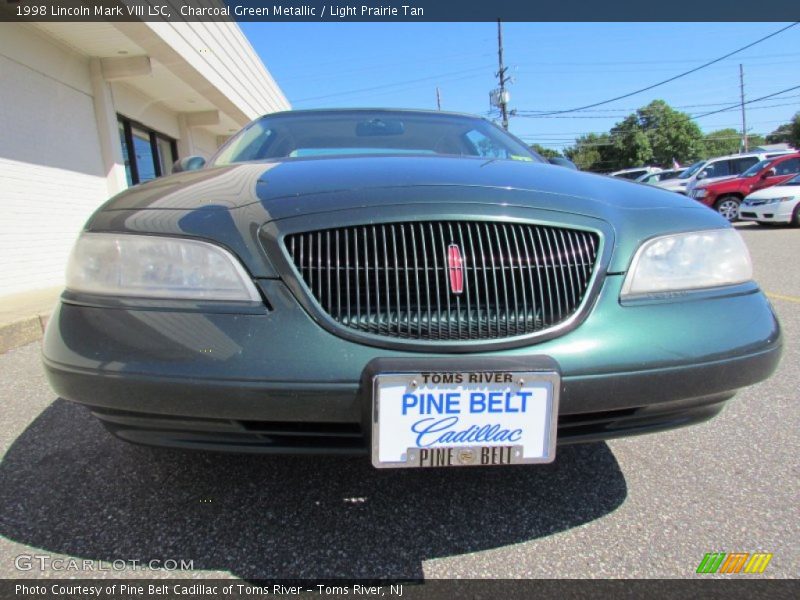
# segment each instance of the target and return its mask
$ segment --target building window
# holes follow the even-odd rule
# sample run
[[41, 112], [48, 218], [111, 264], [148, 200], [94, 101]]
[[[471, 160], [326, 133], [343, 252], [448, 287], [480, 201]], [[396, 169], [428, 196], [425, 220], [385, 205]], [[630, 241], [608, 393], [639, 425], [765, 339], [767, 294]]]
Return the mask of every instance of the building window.
[[177, 145], [175, 140], [119, 115], [118, 118], [119, 132], [128, 185], [133, 185], [150, 180], [163, 175], [171, 174], [173, 163], [178, 159]]

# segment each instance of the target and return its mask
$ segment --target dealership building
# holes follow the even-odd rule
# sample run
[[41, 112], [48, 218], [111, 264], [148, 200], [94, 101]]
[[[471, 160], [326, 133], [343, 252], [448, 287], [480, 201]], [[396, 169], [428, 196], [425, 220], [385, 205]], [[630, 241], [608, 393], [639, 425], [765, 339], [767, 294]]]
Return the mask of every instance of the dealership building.
[[169, 173], [176, 158], [194, 155], [208, 157], [234, 132], [259, 115], [290, 108], [286, 98], [235, 22], [185, 23], [153, 22], [103, 23], [72, 23], [0, 24], [0, 214], [0, 302], [64, 285], [64, 270], [71, 245], [88, 217], [110, 196], [136, 184]]

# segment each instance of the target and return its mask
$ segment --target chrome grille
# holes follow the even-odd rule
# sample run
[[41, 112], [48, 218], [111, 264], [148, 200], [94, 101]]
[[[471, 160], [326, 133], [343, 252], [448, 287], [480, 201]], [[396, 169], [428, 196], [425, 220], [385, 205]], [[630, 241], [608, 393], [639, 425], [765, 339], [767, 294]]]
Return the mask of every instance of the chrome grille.
[[[343, 327], [374, 335], [411, 340], [490, 340], [537, 333], [563, 322], [576, 311], [584, 297], [596, 263], [599, 240], [597, 233], [549, 226], [503, 222], [423, 221], [352, 226], [286, 235], [285, 247], [302, 280], [325, 312]], [[462, 293], [455, 293], [460, 265], [463, 284]], [[460, 262], [452, 254], [460, 254]]]

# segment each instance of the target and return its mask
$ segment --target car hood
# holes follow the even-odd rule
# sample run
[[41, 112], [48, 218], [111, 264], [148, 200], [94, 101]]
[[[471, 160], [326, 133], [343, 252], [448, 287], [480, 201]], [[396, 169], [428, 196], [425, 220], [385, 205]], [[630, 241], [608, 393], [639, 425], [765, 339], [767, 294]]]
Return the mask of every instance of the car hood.
[[269, 224], [285, 224], [295, 219], [335, 226], [341, 218], [358, 213], [366, 222], [399, 215], [429, 214], [477, 216], [492, 212], [566, 222], [576, 222], [569, 216], [606, 222], [615, 233], [615, 255], [608, 272], [624, 272], [634, 250], [644, 240], [667, 231], [681, 231], [730, 226], [719, 214], [684, 196], [646, 185], [539, 163], [438, 157], [352, 157], [348, 158], [301, 159], [242, 164], [177, 174], [134, 187], [110, 200], [90, 219], [86, 230], [156, 233], [193, 236], [216, 241], [234, 250], [254, 276], [275, 276], [264, 260], [257, 233]]
[[747, 198], [754, 199], [766, 199], [784, 196], [795, 196], [800, 195], [800, 185], [775, 185], [777, 186], [767, 187], [757, 191], [747, 196]]
[[715, 191], [720, 192], [729, 191], [747, 188], [755, 182], [755, 178], [751, 177], [744, 178], [736, 176], [715, 181], [711, 180], [704, 180], [702, 184], [698, 184], [695, 189], [706, 189], [711, 188]]
[[695, 189], [702, 187], [707, 187], [714, 184], [727, 180], [731, 179], [731, 175], [726, 175], [724, 176], [714, 177], [710, 177], [699, 180], [696, 179], [690, 183], [686, 188], [690, 190]]
[[[650, 186], [556, 167], [549, 164], [501, 160], [437, 157], [341, 157], [300, 159], [241, 164], [177, 174], [134, 187], [118, 195], [103, 206], [102, 211], [141, 209], [178, 209], [217, 208], [232, 209], [260, 203], [273, 218], [292, 216], [308, 211], [317, 212], [332, 209], [355, 208], [365, 201], [361, 191], [396, 188], [453, 187], [527, 191], [532, 192], [531, 201], [541, 208], [561, 208], [566, 197], [578, 200], [570, 205], [584, 214], [602, 212], [601, 205], [627, 209], [671, 208], [694, 205], [679, 197]], [[370, 194], [370, 204], [389, 200], [393, 194]]]

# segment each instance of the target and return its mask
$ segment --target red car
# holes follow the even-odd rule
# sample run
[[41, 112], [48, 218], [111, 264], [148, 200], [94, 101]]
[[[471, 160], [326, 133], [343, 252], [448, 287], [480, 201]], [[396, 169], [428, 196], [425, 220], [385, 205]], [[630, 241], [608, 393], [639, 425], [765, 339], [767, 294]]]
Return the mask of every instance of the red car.
[[697, 186], [691, 193], [691, 197], [706, 205], [715, 209], [730, 221], [738, 220], [739, 206], [744, 197], [757, 190], [782, 183], [800, 172], [800, 152], [767, 159], [760, 161], [736, 177]]

